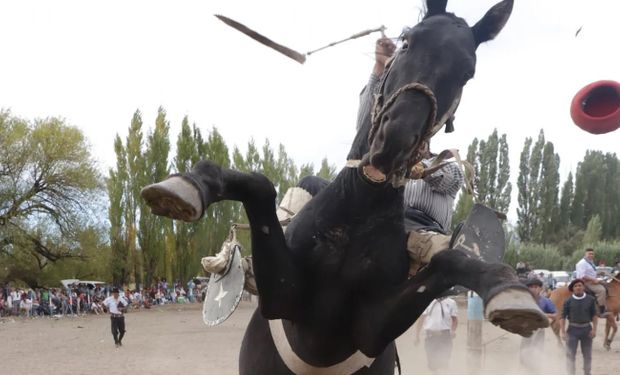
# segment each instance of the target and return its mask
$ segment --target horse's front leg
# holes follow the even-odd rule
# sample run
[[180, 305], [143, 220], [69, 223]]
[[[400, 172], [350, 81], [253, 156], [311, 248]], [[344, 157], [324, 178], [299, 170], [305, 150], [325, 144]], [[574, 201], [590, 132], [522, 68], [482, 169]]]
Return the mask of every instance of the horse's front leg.
[[470, 257], [464, 252], [460, 250], [444, 250], [433, 257], [431, 263], [436, 271], [445, 275], [454, 284], [462, 285], [476, 292], [483, 300], [485, 304], [485, 315], [490, 322], [510, 332], [528, 336], [536, 329], [550, 326], [548, 319], [540, 309], [529, 291], [519, 280], [512, 268], [502, 263], [487, 263]]
[[355, 323], [359, 335], [357, 344], [362, 352], [369, 356], [377, 355], [388, 343], [396, 339], [410, 327], [432, 301], [454, 285], [462, 285], [473, 290], [483, 298], [485, 305], [485, 313], [491, 322], [511, 332], [528, 336], [536, 329], [548, 326], [548, 321], [525, 286], [521, 284], [511, 268], [507, 265], [495, 263], [491, 264], [472, 258], [460, 250], [444, 250], [434, 256], [428, 266], [423, 269], [401, 286], [388, 293], [381, 299], [369, 301], [363, 305]]
[[209, 161], [200, 161], [190, 172], [171, 177], [161, 182], [147, 186], [140, 193], [155, 214], [186, 221], [197, 221], [210, 205], [223, 200], [232, 200], [242, 202], [250, 223], [254, 272], [260, 296], [259, 306], [264, 317], [268, 319], [294, 319], [297, 315], [302, 286], [299, 272], [292, 255], [286, 245], [283, 231], [277, 218], [275, 205], [276, 193], [272, 184], [265, 176], [255, 173], [244, 173], [224, 168]]

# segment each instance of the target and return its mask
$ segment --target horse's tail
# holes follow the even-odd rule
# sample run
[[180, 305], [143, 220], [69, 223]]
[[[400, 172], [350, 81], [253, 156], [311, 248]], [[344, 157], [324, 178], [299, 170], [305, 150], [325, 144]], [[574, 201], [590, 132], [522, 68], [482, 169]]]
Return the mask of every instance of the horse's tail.
[[398, 370], [398, 374], [401, 375], [402, 375], [401, 365], [398, 353], [396, 344], [394, 345], [395, 355], [395, 365]]

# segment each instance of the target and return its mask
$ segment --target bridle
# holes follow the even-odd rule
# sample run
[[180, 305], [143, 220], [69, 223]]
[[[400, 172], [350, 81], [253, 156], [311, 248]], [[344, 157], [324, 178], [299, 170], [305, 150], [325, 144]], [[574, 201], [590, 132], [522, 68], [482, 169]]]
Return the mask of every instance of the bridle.
[[382, 119], [386, 112], [395, 102], [400, 95], [408, 91], [418, 91], [424, 94], [431, 104], [431, 111], [427, 120], [426, 130], [422, 137], [420, 137], [414, 145], [409, 158], [405, 170], [399, 173], [401, 178], [407, 178], [409, 174], [410, 168], [422, 159], [418, 152], [422, 142], [426, 142], [439, 131], [448, 120], [451, 119], [460, 101], [460, 94], [455, 100], [443, 116], [437, 122], [437, 112], [438, 108], [436, 96], [430, 87], [420, 82], [412, 82], [400, 87], [386, 100], [383, 95], [385, 84], [388, 77], [394, 65], [394, 61], [398, 59], [403, 52], [401, 49], [395, 57], [387, 63], [386, 70], [380, 83], [378, 92], [375, 96], [375, 100], [371, 115], [371, 128], [369, 132], [368, 139], [370, 145], [373, 141]]

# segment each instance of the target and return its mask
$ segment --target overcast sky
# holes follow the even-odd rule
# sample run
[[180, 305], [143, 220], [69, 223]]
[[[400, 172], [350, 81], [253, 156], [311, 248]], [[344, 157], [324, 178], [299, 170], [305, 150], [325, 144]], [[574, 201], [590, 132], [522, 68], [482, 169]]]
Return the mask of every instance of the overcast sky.
[[[24, 0], [0, 2], [2, 55], [0, 62], [0, 108], [10, 109], [14, 115], [30, 119], [59, 115], [84, 130], [103, 169], [114, 165], [113, 139], [117, 133], [124, 137], [135, 109], [141, 110], [146, 127], [153, 127], [158, 106], [166, 108], [174, 144], [182, 118], [186, 115], [205, 132], [215, 125], [228, 143], [244, 149], [251, 136], [260, 147], [267, 137], [275, 148], [281, 142], [298, 165], [312, 161], [317, 168], [324, 157], [341, 168], [354, 135], [359, 93], [372, 69], [375, 34], [310, 55], [303, 66], [246, 37], [213, 17], [215, 13], [226, 15], [297, 51], [306, 52], [363, 30], [385, 25], [387, 36], [397, 36], [404, 27], [417, 23], [421, 6], [420, 0], [348, 1], [222, 0], [196, 1], [100, 1]], [[433, 142], [433, 149], [457, 147], [465, 153], [473, 137], [485, 138], [496, 128], [509, 137], [513, 184], [517, 179], [519, 156], [525, 137], [536, 137], [542, 127], [547, 139], [554, 143], [561, 159], [562, 181], [570, 170], [574, 170], [588, 148], [615, 152], [620, 142], [620, 132], [599, 136], [589, 135], [572, 124], [568, 107], [575, 92], [587, 83], [602, 79], [620, 80], [619, 22], [620, 0], [516, 0], [513, 14], [501, 35], [478, 48], [477, 76], [466, 85], [452, 134], [438, 133]], [[447, 8], [473, 25], [496, 0], [450, 0]]]

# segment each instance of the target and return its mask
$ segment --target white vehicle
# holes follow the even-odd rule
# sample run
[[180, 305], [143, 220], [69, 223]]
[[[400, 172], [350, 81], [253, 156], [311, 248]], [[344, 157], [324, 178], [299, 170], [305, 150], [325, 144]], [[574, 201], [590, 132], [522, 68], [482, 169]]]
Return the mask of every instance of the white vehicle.
[[531, 273], [531, 274], [535, 274], [535, 276], [543, 282], [543, 288], [546, 289], [554, 289], [553, 280], [551, 271], [544, 269], [534, 269]]
[[564, 271], [551, 271], [552, 276], [555, 281], [555, 287], [558, 288], [564, 287], [568, 285], [571, 279], [571, 275], [568, 272]]

